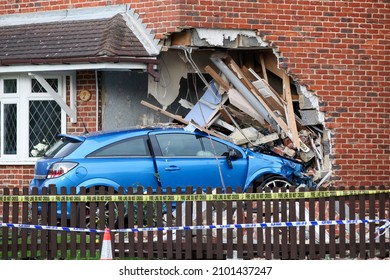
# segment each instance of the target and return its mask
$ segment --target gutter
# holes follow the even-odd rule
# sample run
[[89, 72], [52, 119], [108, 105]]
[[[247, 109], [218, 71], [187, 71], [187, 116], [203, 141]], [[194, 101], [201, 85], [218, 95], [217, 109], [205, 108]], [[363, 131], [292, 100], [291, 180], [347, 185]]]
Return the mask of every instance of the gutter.
[[127, 63], [132, 62], [150, 64], [156, 65], [160, 62], [155, 58], [146, 58], [124, 57], [84, 57], [72, 58], [47, 58], [25, 59], [0, 59], [0, 66], [22, 65], [47, 64], [61, 64], [84, 63]]
[[[64, 58], [47, 58], [25, 59], [0, 59], [0, 68], [0, 73], [11, 72], [39, 71], [77, 70], [86, 70], [97, 69], [101, 70], [106, 69], [111, 69], [109, 64], [113, 65], [112, 69], [118, 70], [119, 69], [146, 69], [147, 73], [151, 75], [157, 83], [160, 78], [160, 74], [156, 69], [160, 62], [156, 57], [151, 58], [139, 57], [78, 57], [76, 58], [66, 57]], [[9, 71], [8, 67], [24, 68], [22, 69], [13, 69]], [[28, 66], [33, 67], [34, 69], [27, 70]], [[140, 65], [145, 65], [145, 68], [140, 68]], [[34, 68], [34, 67], [42, 67], [46, 69]], [[64, 66], [62, 70], [61, 64]], [[119, 64], [125, 64], [122, 66]], [[5, 69], [1, 69], [2, 66]]]

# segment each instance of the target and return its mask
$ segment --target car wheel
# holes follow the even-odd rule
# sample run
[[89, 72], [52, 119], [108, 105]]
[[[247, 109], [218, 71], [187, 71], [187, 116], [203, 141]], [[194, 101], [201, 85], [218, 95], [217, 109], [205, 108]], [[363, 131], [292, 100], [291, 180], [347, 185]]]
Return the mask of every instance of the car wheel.
[[274, 175], [276, 176], [271, 176], [267, 178], [261, 182], [257, 185], [256, 192], [260, 192], [264, 190], [268, 186], [271, 190], [275, 188], [276, 187], [289, 189], [290, 186], [292, 186], [292, 183], [288, 180], [280, 176]]
[[[81, 221], [81, 219], [85, 219], [85, 226], [87, 228], [103, 229], [108, 228], [113, 228], [117, 225], [118, 219], [118, 207], [117, 203], [113, 202], [86, 202], [85, 204], [85, 208], [81, 209], [79, 204], [78, 215], [78, 226], [84, 225]], [[97, 190], [100, 188], [96, 188], [95, 195], [109, 195], [108, 190], [105, 190], [103, 194]], [[110, 203], [112, 203], [113, 207], [113, 221], [110, 220]], [[80, 211], [85, 211], [82, 215]], [[91, 194], [90, 192], [87, 194]]]

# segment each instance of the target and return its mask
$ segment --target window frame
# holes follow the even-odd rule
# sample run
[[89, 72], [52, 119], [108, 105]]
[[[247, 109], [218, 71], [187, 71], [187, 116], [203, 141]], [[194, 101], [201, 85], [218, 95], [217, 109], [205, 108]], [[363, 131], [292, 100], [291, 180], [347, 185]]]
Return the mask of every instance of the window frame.
[[[39, 157], [31, 157], [29, 149], [29, 117], [30, 113], [29, 105], [30, 101], [54, 101], [53, 97], [48, 92], [36, 93], [32, 93], [32, 80], [35, 79], [26, 73], [21, 73], [17, 74], [0, 74], [0, 131], [1, 142], [0, 151], [0, 165], [7, 165], [11, 164], [15, 165], [22, 164], [34, 164]], [[16, 104], [17, 108], [17, 121], [16, 125], [17, 141], [17, 153], [14, 155], [8, 155], [4, 154], [3, 147], [4, 144], [3, 139], [4, 129], [3, 116], [4, 112], [3, 108], [3, 104]], [[43, 75], [45, 79], [58, 79], [58, 93], [64, 101], [66, 99], [67, 94], [66, 75], [51, 73]], [[17, 88], [16, 93], [4, 93], [4, 80], [8, 79], [16, 79]], [[65, 133], [67, 121], [66, 118], [66, 114], [61, 107], [61, 133]]]
[[[152, 135], [156, 138], [156, 142], [160, 150], [159, 155], [161, 157], [166, 157], [197, 158], [225, 158], [227, 155], [215, 155], [213, 151], [208, 151], [205, 146], [204, 141], [213, 141], [213, 143], [217, 143], [226, 147], [226, 151], [228, 154], [229, 150], [234, 148], [224, 143], [220, 142], [214, 139], [204, 136], [198, 136], [194, 134], [186, 133], [170, 132], [168, 133], [157, 133]], [[167, 154], [167, 147], [162, 145], [163, 143], [162, 139], [158, 139], [161, 137], [166, 137], [170, 140], [174, 139], [175, 141], [181, 137], [192, 137], [199, 145], [200, 150], [197, 150], [197, 154], [186, 155], [182, 154], [180, 155], [174, 154], [176, 155], [171, 155]], [[200, 155], [199, 152], [203, 152]], [[180, 143], [185, 143], [184, 141]], [[178, 150], [177, 147], [174, 148]]]

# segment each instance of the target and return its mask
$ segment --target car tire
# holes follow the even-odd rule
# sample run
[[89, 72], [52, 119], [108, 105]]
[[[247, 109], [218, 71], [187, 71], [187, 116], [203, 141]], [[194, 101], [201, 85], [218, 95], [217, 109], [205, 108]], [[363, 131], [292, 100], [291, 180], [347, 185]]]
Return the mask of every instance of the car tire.
[[271, 176], [267, 177], [257, 185], [256, 190], [256, 192], [260, 192], [264, 191], [265, 188], [269, 187], [271, 190], [276, 187], [289, 189], [289, 187], [291, 187], [293, 185], [291, 181], [287, 180], [287, 179], [277, 175], [273, 176]]
[[[86, 228], [91, 228], [91, 216], [95, 217], [95, 224], [94, 228], [97, 229], [113, 228], [117, 225], [118, 219], [118, 207], [117, 203], [113, 202], [114, 208], [114, 221], [110, 222], [109, 219], [109, 202], [104, 202], [104, 217], [102, 222], [99, 206], [100, 202], [86, 202], [84, 210], [85, 212], [85, 225]], [[77, 214], [77, 224], [79, 228], [81, 224], [81, 213], [82, 209], [80, 209], [80, 204], [78, 204]], [[100, 193], [99, 190], [100, 187], [96, 187], [95, 195], [110, 195], [107, 189], [105, 189], [104, 194]], [[95, 203], [95, 215], [91, 215], [91, 209], [92, 203]], [[87, 191], [87, 194], [91, 194], [91, 193]]]

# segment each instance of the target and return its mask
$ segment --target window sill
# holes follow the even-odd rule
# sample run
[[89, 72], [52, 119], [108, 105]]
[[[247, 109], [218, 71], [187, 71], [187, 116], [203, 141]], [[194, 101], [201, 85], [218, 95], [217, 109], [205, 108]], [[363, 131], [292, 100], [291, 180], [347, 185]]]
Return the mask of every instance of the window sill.
[[37, 160], [18, 160], [20, 161], [14, 160], [0, 160], [0, 166], [15, 165], [35, 165], [36, 161]]

